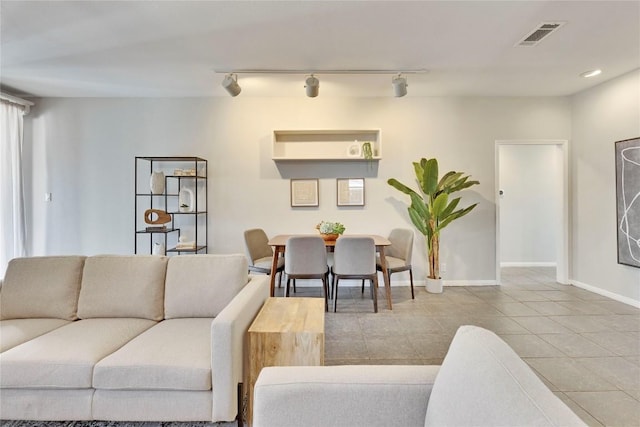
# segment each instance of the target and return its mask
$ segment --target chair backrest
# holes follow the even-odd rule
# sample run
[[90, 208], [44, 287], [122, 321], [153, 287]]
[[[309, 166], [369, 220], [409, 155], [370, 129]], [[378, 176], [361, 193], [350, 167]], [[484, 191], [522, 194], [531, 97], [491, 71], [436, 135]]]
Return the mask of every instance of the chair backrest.
[[413, 230], [397, 228], [392, 230], [388, 238], [391, 243], [389, 247], [385, 248], [385, 255], [391, 257], [401, 259], [405, 261], [405, 266], [411, 265], [413, 244], [414, 234]]
[[319, 236], [292, 236], [287, 240], [285, 248], [285, 274], [324, 274], [327, 270], [327, 255], [324, 240]]
[[268, 238], [264, 230], [256, 228], [247, 230], [244, 232], [244, 236], [247, 253], [249, 257], [251, 266], [256, 260], [267, 257], [273, 257], [273, 250], [268, 243]]
[[374, 239], [370, 237], [355, 237], [341, 236], [336, 242], [334, 254], [334, 261], [333, 270], [335, 274], [354, 275], [362, 275], [375, 274], [376, 270], [376, 252]]

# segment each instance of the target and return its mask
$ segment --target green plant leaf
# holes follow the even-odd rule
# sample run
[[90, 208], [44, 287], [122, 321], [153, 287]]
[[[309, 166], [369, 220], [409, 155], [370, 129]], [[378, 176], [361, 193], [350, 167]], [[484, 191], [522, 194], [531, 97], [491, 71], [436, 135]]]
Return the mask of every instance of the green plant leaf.
[[440, 229], [441, 229], [445, 228], [448, 224], [457, 219], [458, 219], [467, 214], [477, 206], [477, 203], [468, 207], [454, 212], [440, 224]]
[[447, 206], [448, 202], [448, 194], [442, 193], [436, 197], [433, 203], [431, 211], [434, 218], [435, 218], [439, 221], [443, 212]]
[[436, 158], [427, 160], [424, 167], [422, 183], [422, 189], [425, 194], [432, 195], [437, 191], [438, 179], [438, 164]]
[[441, 214], [441, 219], [444, 220], [454, 211], [458, 204], [460, 200], [460, 198], [459, 197], [452, 200], [443, 211]]
[[392, 178], [387, 181], [388, 184], [401, 192], [411, 196], [413, 194], [419, 195], [414, 191], [414, 190], [403, 184], [394, 178]]
[[425, 220], [423, 216], [412, 206], [408, 208], [409, 216], [412, 222], [418, 231], [422, 234], [426, 236], [428, 232], [428, 228]]

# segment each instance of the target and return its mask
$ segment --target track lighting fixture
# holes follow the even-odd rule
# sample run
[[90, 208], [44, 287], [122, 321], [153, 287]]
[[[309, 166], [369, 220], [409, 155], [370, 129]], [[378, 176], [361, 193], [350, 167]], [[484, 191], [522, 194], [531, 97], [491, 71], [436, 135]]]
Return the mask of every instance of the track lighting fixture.
[[237, 82], [237, 75], [232, 73], [226, 75], [222, 83], [223, 88], [233, 97], [236, 97], [241, 92], [241, 88]]
[[309, 97], [317, 97], [319, 92], [319, 80], [312, 74], [306, 78], [305, 83], [306, 95]]
[[407, 93], [407, 86], [408, 86], [406, 77], [404, 77], [399, 73], [398, 75], [392, 78], [392, 83], [394, 91], [394, 96], [397, 97], [402, 97], [406, 95]]

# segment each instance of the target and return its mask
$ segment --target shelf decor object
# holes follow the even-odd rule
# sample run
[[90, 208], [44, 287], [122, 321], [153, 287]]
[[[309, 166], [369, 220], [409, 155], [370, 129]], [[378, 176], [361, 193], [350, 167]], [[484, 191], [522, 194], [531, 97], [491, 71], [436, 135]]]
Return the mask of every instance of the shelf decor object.
[[[174, 156], [168, 157], [146, 156], [135, 158], [134, 222], [135, 226], [134, 241], [134, 253], [161, 254], [208, 253], [208, 243], [207, 160], [199, 157], [187, 156]], [[183, 244], [185, 235], [190, 236], [188, 244]]]
[[290, 199], [291, 207], [319, 207], [318, 179], [290, 179]]
[[150, 190], [152, 194], [160, 194], [164, 193], [165, 185], [165, 174], [161, 171], [155, 171], [151, 173], [150, 180]]
[[336, 180], [337, 184], [337, 206], [365, 206], [365, 193], [364, 178], [339, 178]]
[[[276, 161], [379, 161], [382, 157], [381, 129], [369, 129], [337, 130], [325, 129], [327, 130], [273, 130], [272, 159]], [[371, 158], [363, 158], [363, 145], [361, 141], [366, 141], [370, 150]]]

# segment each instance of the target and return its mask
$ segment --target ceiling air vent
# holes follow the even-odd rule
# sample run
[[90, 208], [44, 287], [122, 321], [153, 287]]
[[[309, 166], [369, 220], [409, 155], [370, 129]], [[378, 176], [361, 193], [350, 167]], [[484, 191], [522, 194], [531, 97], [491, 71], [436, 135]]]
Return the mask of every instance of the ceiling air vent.
[[559, 22], [544, 22], [538, 25], [517, 43], [516, 46], [535, 46], [542, 40], [565, 24], [566, 22], [557, 21]]

